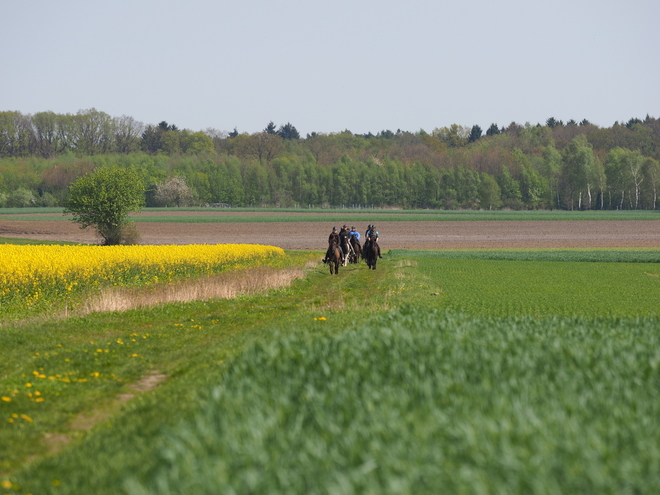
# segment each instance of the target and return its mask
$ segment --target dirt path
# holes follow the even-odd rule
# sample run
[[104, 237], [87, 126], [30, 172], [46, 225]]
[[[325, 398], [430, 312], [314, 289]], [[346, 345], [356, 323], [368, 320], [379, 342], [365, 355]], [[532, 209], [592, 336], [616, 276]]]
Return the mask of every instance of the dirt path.
[[[383, 249], [398, 248], [422, 249], [493, 248], [551, 248], [572, 247], [595, 248], [634, 247], [660, 247], [660, 220], [646, 221], [453, 221], [381, 222], [377, 225]], [[137, 222], [137, 227], [141, 237], [140, 244], [191, 244], [244, 243], [273, 245], [287, 249], [320, 250], [325, 249], [326, 241], [333, 224], [320, 222], [271, 223], [155, 223]], [[92, 230], [84, 231], [72, 222], [60, 221], [12, 221], [0, 220], [0, 237], [11, 237], [44, 240], [59, 240], [88, 243], [99, 242]]]

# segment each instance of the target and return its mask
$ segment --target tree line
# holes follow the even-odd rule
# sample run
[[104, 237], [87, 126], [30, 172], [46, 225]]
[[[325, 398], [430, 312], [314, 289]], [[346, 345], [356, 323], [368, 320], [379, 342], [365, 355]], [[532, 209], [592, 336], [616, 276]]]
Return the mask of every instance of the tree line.
[[348, 130], [334, 133], [308, 133], [304, 139], [290, 122], [279, 126], [270, 121], [261, 132], [251, 133], [186, 130], [164, 121], [156, 125], [145, 125], [128, 116], [114, 117], [94, 109], [63, 115], [47, 111], [28, 116], [17, 112], [0, 112], [0, 206], [64, 205], [70, 184], [99, 166], [116, 165], [137, 170], [147, 186], [147, 206], [182, 206], [220, 203], [235, 206], [310, 207], [364, 205], [388, 207], [459, 209], [655, 209], [659, 207], [660, 165], [660, 120], [652, 117], [636, 118], [601, 129], [588, 120], [563, 122], [552, 117], [542, 124], [492, 124], [484, 132], [479, 125], [465, 126], [456, 124], [427, 131], [384, 130], [377, 133], [355, 134]]

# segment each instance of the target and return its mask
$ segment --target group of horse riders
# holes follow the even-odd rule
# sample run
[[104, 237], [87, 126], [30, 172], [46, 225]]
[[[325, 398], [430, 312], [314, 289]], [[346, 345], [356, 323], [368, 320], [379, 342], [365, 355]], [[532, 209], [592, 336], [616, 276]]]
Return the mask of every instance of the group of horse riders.
[[[367, 228], [365, 235], [364, 248], [360, 243], [360, 234], [354, 226], [350, 228], [344, 224], [339, 231], [335, 226], [328, 237], [328, 250], [325, 258], [323, 262], [329, 261], [333, 247], [334, 246], [338, 247], [341, 254], [341, 258], [342, 264], [345, 264], [347, 256], [353, 255], [356, 263], [359, 259], [360, 253], [365, 259], [374, 243], [378, 244], [378, 238], [379, 234], [375, 226], [370, 224]], [[381, 257], [379, 250], [378, 249], [378, 257]]]

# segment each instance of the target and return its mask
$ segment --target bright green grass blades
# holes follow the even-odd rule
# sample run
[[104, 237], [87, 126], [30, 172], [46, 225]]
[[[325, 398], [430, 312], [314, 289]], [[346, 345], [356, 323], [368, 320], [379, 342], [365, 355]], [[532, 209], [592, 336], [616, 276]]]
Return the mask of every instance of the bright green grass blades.
[[590, 317], [603, 316], [630, 316], [658, 314], [660, 310], [660, 265], [647, 263], [598, 263], [531, 261], [508, 261], [465, 259], [435, 259], [431, 256], [415, 258], [419, 269], [438, 289], [439, 295], [435, 306], [476, 315], [503, 316], [530, 315], [535, 316], [565, 315]]
[[660, 360], [657, 320], [576, 320], [557, 318], [536, 322], [531, 319], [481, 319], [428, 311], [405, 311], [388, 315], [357, 330], [311, 340], [284, 334], [259, 344], [235, 360], [220, 384], [213, 388], [198, 415], [169, 432], [160, 454], [162, 466], [142, 481], [132, 478], [124, 485], [130, 494], [229, 493], [510, 493], [533, 494], [568, 493], [657, 493], [660, 487], [656, 469], [660, 459], [658, 411]]
[[434, 259], [499, 260], [516, 261], [601, 262], [654, 263], [660, 263], [660, 248], [600, 248], [596, 249], [590, 248], [588, 249], [484, 249], [428, 250], [390, 250], [389, 254], [397, 258]]

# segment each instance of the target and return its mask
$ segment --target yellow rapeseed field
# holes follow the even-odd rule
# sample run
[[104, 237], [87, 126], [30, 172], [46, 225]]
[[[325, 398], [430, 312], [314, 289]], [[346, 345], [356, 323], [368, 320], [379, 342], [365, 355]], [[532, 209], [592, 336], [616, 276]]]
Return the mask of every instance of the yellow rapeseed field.
[[216, 273], [230, 268], [248, 264], [257, 265], [266, 260], [284, 255], [284, 250], [272, 246], [237, 244], [198, 245], [128, 246], [100, 246], [18, 245], [2, 244], [0, 250], [0, 315], [48, 301], [54, 303], [81, 293], [108, 286], [141, 286], [193, 276]]

